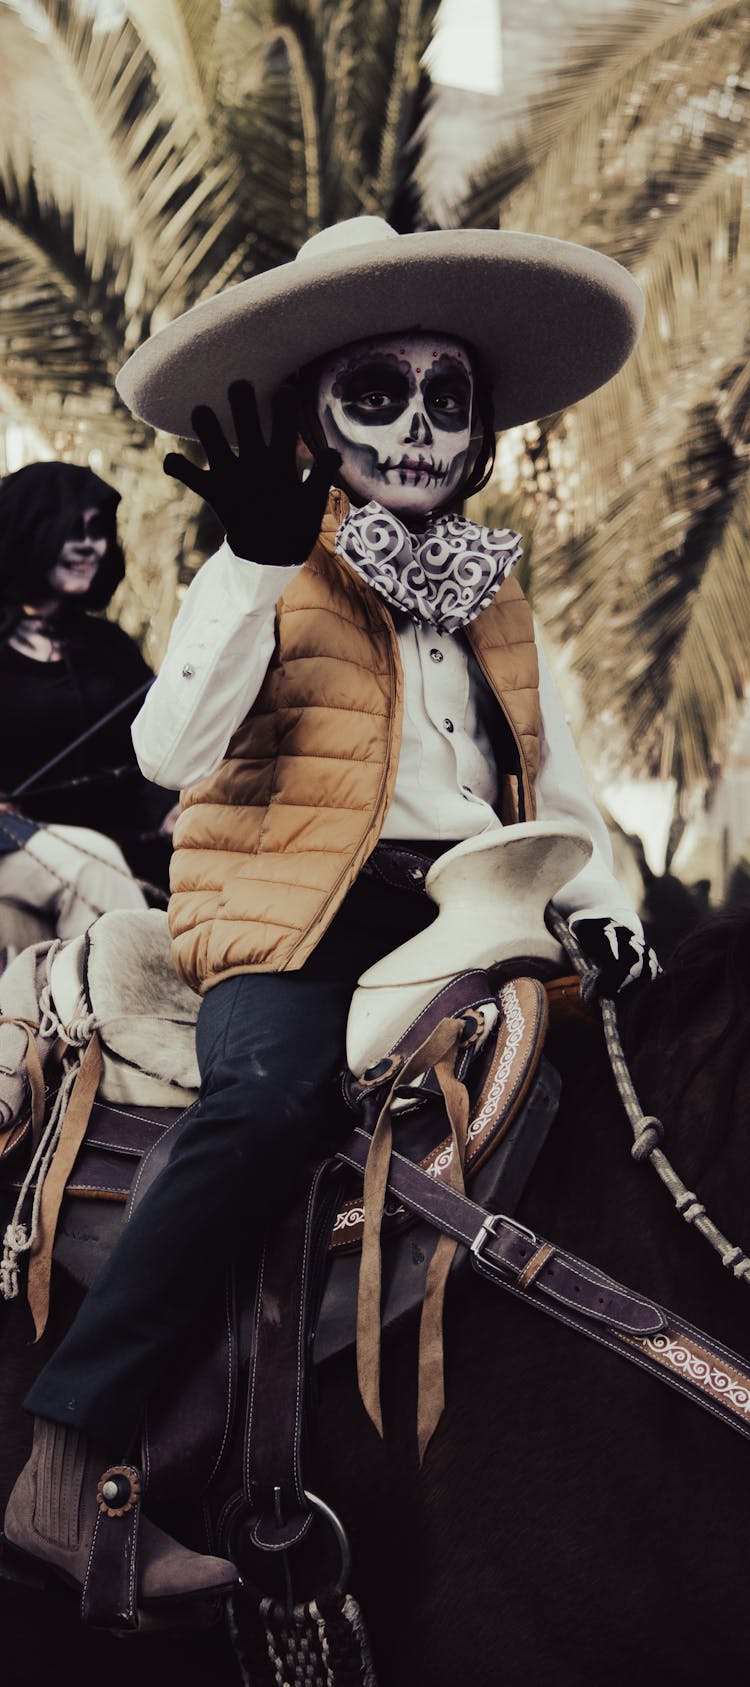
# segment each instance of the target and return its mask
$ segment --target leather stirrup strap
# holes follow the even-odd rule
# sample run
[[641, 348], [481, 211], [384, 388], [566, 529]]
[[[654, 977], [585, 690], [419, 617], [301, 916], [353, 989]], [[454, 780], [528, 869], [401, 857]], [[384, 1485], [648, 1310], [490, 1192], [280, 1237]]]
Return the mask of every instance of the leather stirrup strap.
[[39, 1340], [46, 1326], [49, 1308], [52, 1256], [59, 1214], [67, 1182], [84, 1138], [101, 1077], [102, 1055], [98, 1034], [94, 1032], [85, 1050], [68, 1102], [59, 1140], [44, 1181], [40, 1204], [37, 1235], [30, 1253], [27, 1294], [35, 1328], [35, 1340]]
[[304, 1491], [301, 1455], [309, 1311], [314, 1287], [312, 1280], [321, 1187], [330, 1172], [330, 1160], [317, 1167], [307, 1195], [270, 1234], [263, 1251], [258, 1280], [245, 1435], [243, 1485], [251, 1510], [250, 1539], [261, 1550], [277, 1551], [291, 1547], [304, 1537], [313, 1519]]
[[[81, 1599], [81, 1619], [84, 1624], [112, 1630], [131, 1630], [139, 1627], [137, 1600], [137, 1565], [141, 1499], [141, 1474], [134, 1466], [111, 1466], [101, 1477], [97, 1497], [98, 1510]], [[111, 1502], [107, 1502], [106, 1491], [109, 1485], [119, 1490]]]

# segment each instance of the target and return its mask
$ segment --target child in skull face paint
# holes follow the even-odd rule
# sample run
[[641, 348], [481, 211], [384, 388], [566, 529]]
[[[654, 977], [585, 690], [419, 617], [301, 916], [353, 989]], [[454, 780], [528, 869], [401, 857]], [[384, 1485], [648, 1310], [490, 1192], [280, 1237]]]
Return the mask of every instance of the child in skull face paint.
[[326, 443], [340, 452], [341, 461], [337, 479], [357, 503], [374, 497], [394, 512], [418, 519], [434, 507], [443, 508], [458, 493], [472, 440], [474, 379], [469, 351], [457, 340], [413, 331], [396, 337], [388, 336], [347, 347], [325, 360], [317, 373], [316, 407], [319, 425]]
[[[203, 1235], [248, 1243], [294, 1195], [307, 1164], [329, 1151], [342, 1122], [330, 1107], [330, 1087], [343, 1064], [348, 1007], [359, 973], [429, 924], [434, 911], [413, 865], [519, 816], [585, 820], [595, 845], [591, 863], [555, 900], [610, 965], [610, 990], [645, 970], [639, 919], [612, 875], [607, 835], [590, 797], [512, 567], [521, 550], [517, 534], [489, 532], [459, 515], [459, 503], [492, 465], [492, 429], [562, 408], [609, 378], [627, 355], [639, 325], [637, 291], [616, 264], [563, 243], [493, 231], [401, 237], [372, 217], [314, 236], [294, 263], [201, 304], [134, 355], [119, 382], [133, 408], [174, 433], [195, 433], [206, 450], [207, 469], [172, 454], [164, 469], [214, 505], [228, 536], [185, 595], [164, 665], [134, 730], [138, 758], [149, 778], [187, 786], [176, 832], [170, 917], [177, 969], [204, 995], [197, 1024], [202, 1093], [167, 1166], [139, 1205], [71, 1330], [26, 1402], [37, 1418], [34, 1453], [12, 1496], [5, 1527], [11, 1542], [81, 1580], [96, 1516], [95, 1487], [104, 1462], [132, 1446], [152, 1384], [192, 1321], [194, 1297], [208, 1287]], [[142, 1542], [139, 1599], [231, 1584], [233, 1566], [194, 1555], [150, 1529]], [[315, 458], [306, 481], [296, 473], [299, 389], [281, 379], [304, 370], [302, 424]], [[41, 1507], [58, 1521], [42, 1535], [35, 1521]], [[49, 1492], [64, 1462], [66, 1495]], [[266, 440], [255, 394], [273, 423]], [[434, 330], [407, 326], [433, 313]]]

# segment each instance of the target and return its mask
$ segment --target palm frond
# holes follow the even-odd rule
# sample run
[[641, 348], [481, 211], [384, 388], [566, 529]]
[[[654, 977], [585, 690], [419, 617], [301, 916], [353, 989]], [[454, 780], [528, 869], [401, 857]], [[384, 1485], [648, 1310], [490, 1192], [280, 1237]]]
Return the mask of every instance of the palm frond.
[[737, 56], [744, 57], [750, 21], [746, 0], [678, 10], [667, 0], [640, 0], [602, 27], [593, 38], [587, 30], [552, 83], [531, 103], [519, 139], [503, 145], [476, 176], [456, 210], [456, 220], [469, 226], [495, 225], [501, 213], [503, 225], [571, 238], [570, 229], [591, 225], [585, 237], [590, 245], [602, 245], [601, 226], [630, 228], [621, 214], [623, 198], [660, 171], [667, 157], [671, 167], [689, 161], [708, 130], [722, 128], [731, 136], [734, 119], [726, 91], [738, 85]]
[[127, 0], [127, 11], [152, 60], [155, 79], [161, 95], [177, 120], [206, 139], [211, 131], [212, 104], [215, 95], [218, 72], [216, 37], [222, 8], [219, 0], [152, 0]]
[[683, 789], [704, 779], [707, 769], [714, 771], [727, 745], [728, 731], [734, 722], [748, 673], [747, 630], [750, 619], [750, 566], [747, 541], [750, 534], [750, 481], [746, 473], [741, 479], [720, 536], [712, 548], [698, 588], [691, 603], [691, 611], [664, 701], [660, 772], [667, 767]]
[[546, 486], [537, 488], [533, 585], [537, 608], [558, 639], [568, 641], [583, 684], [586, 714], [600, 751], [608, 737], [620, 743], [631, 768], [673, 775], [683, 785], [709, 778], [740, 691], [750, 677], [746, 630], [750, 601], [741, 559], [749, 544], [746, 442], [750, 407], [749, 353], [750, 240], [746, 181], [750, 130], [750, 6], [742, 4], [687, 7], [636, 5], [580, 52], [532, 111], [519, 152], [497, 154], [464, 203], [462, 215], [581, 241], [625, 262], [645, 289], [647, 325], [634, 355], [615, 380], [542, 430], [548, 455]]
[[[748, 671], [747, 633], [750, 593], [747, 465], [735, 457], [720, 428], [714, 404], [705, 401], [683, 419], [683, 433], [660, 458], [644, 456], [637, 469], [637, 483], [609, 505], [605, 519], [581, 535], [555, 540], [542, 521], [536, 533], [535, 588], [555, 637], [570, 645], [582, 683], [592, 742], [614, 731], [626, 746], [632, 771], [676, 778], [681, 788], [709, 777]], [[602, 727], [601, 699], [608, 707]]]
[[61, 84], [81, 135], [81, 156], [91, 161], [86, 166], [71, 170], [69, 156], [61, 168], [56, 150], [43, 133], [35, 136], [34, 165], [40, 193], [56, 199], [62, 211], [71, 213], [77, 228], [96, 231], [88, 238], [103, 246], [110, 238], [127, 245], [129, 257], [125, 291], [128, 319], [128, 346], [138, 342], [155, 306], [168, 296], [172, 315], [189, 298], [199, 262], [207, 268], [215, 248], [220, 262], [226, 257], [228, 212], [236, 160], [219, 158], [195, 128], [186, 135], [186, 114], [174, 115], [175, 100], [161, 97], [156, 88], [151, 57], [130, 21], [102, 30], [66, 0], [36, 0], [47, 24], [42, 47]]
[[[412, 175], [418, 159], [420, 119], [424, 112], [429, 80], [421, 65], [431, 38], [438, 9], [437, 4], [425, 4], [423, 0], [401, 0], [394, 18], [393, 54], [384, 106], [375, 112], [375, 127], [380, 129], [377, 167], [372, 186], [372, 208], [387, 217], [399, 196], [403, 194], [406, 177]], [[387, 22], [384, 33], [384, 45], [391, 25]]]

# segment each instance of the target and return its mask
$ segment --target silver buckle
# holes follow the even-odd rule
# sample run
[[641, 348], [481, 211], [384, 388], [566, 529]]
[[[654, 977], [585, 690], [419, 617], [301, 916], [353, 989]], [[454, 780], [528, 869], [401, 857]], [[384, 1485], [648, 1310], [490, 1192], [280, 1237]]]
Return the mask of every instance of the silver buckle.
[[[535, 1233], [524, 1225], [504, 1214], [487, 1214], [478, 1232], [470, 1246], [470, 1253], [478, 1269], [480, 1264], [489, 1270], [502, 1271], [505, 1262], [495, 1260], [489, 1261], [484, 1258], [484, 1248], [489, 1237], [496, 1234], [496, 1223], [500, 1221], [528, 1239], [533, 1248], [538, 1245], [538, 1239]], [[504, 1267], [513, 1274], [515, 1269], [511, 1266]]]

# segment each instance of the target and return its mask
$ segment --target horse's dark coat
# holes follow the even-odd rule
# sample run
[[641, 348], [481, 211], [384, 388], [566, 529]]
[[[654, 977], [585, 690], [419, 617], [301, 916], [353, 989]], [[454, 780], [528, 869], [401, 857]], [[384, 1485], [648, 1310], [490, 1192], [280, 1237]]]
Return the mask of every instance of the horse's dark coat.
[[[383, 1391], [386, 1438], [382, 1445], [361, 1409], [349, 1361], [333, 1360], [320, 1373], [316, 1439], [307, 1480], [344, 1516], [354, 1544], [354, 1587], [364, 1607], [383, 1687], [620, 1687], [634, 1681], [701, 1685], [718, 1668], [738, 1675], [746, 1670], [747, 1628], [744, 1587], [750, 1544], [750, 1449], [731, 1431], [633, 1367], [480, 1281], [449, 1297], [447, 1325], [447, 1410], [420, 1473], [415, 1450], [416, 1332], [399, 1333], [385, 1346]], [[602, 1049], [571, 1029], [552, 1054], [564, 1072], [562, 1108], [519, 1211], [526, 1222], [750, 1356], [750, 1289], [730, 1278], [706, 1245], [680, 1221], [651, 1169], [630, 1159], [630, 1130], [617, 1102]], [[747, 1113], [750, 981], [750, 917], [694, 937], [630, 1019], [633, 1067], [644, 1108], [661, 1114], [667, 1127], [666, 1151], [730, 1238], [749, 1248]], [[234, 1687], [238, 1677], [220, 1638], [120, 1643], [69, 1628], [62, 1639], [78, 1682], [161, 1682], [166, 1658], [182, 1682]], [[20, 1461], [12, 1371], [37, 1364], [35, 1352], [7, 1343], [3, 1459], [6, 1488]], [[28, 1616], [39, 1662], [17, 1676], [33, 1686], [64, 1677], [49, 1633]], [[7, 1623], [17, 1633], [22, 1606], [11, 1596]], [[41, 1652], [51, 1643], [46, 1675]]]

